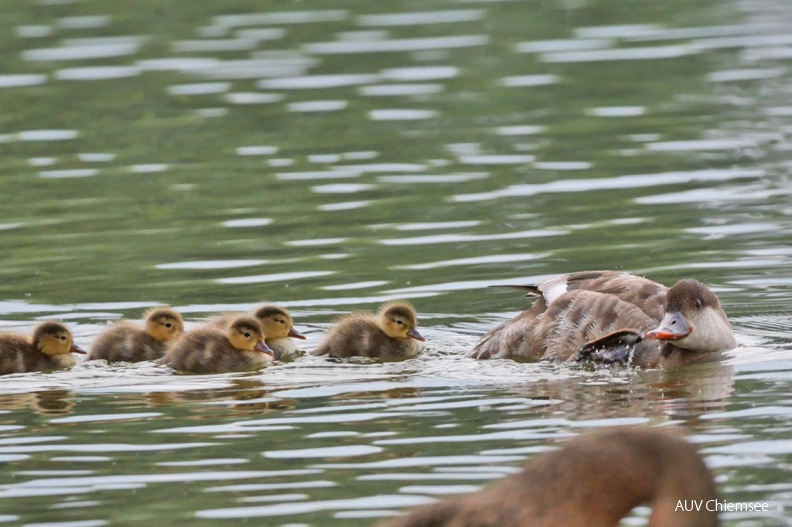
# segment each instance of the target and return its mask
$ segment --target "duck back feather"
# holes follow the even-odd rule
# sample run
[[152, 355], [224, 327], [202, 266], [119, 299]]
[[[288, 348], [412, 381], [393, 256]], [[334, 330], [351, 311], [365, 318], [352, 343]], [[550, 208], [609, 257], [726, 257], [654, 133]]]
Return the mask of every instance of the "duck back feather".
[[89, 356], [89, 360], [103, 359], [109, 362], [121, 361], [130, 362], [135, 362], [159, 359], [163, 356], [167, 347], [167, 343], [156, 339], [132, 323], [126, 322], [120, 322], [100, 335], [94, 342]]

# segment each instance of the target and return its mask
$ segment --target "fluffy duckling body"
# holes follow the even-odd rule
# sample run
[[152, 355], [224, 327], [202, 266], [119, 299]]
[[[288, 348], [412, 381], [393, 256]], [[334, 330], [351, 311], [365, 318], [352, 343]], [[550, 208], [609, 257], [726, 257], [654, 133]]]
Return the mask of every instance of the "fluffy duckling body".
[[212, 325], [202, 327], [184, 334], [170, 346], [160, 362], [182, 372], [195, 373], [224, 373], [228, 372], [257, 370], [273, 362], [273, 353], [264, 342], [259, 322], [251, 317], [238, 317], [229, 323], [225, 329], [220, 329]]
[[[275, 360], [287, 360], [293, 358], [298, 351], [298, 346], [294, 339], [304, 340], [307, 338], [294, 328], [291, 315], [285, 308], [274, 305], [263, 305], [255, 310], [251, 315], [260, 322], [267, 346], [273, 351]], [[216, 327], [223, 327], [238, 315], [230, 314], [224, 314], [209, 322]]]
[[36, 327], [31, 337], [12, 333], [0, 334], [0, 375], [71, 368], [76, 362], [71, 353], [86, 353], [73, 343], [73, 337], [69, 329], [61, 323], [55, 322], [44, 322]]
[[524, 288], [538, 298], [531, 308], [487, 333], [467, 356], [480, 359], [505, 357], [532, 360], [589, 360], [602, 363], [619, 362], [631, 357], [633, 365], [645, 367], [670, 367], [717, 358], [717, 353], [737, 346], [730, 323], [717, 297], [704, 285], [694, 279], [683, 279], [670, 288], [644, 278], [625, 273], [609, 271], [594, 271], [561, 275]]
[[415, 309], [409, 304], [401, 302], [384, 304], [377, 315], [355, 313], [342, 318], [337, 323], [330, 331], [318, 348], [312, 351], [312, 355], [326, 355], [337, 358], [357, 356], [392, 359], [415, 357], [423, 348], [425, 340], [416, 329], [418, 324]]
[[142, 327], [127, 321], [121, 321], [100, 335], [94, 342], [88, 360], [102, 359], [112, 362], [117, 361], [136, 362], [159, 359], [164, 355], [167, 345], [174, 340], [182, 333], [184, 325], [181, 315], [173, 309], [167, 308], [155, 308], [147, 312], [144, 323]]
[[684, 440], [666, 432], [648, 429], [628, 429], [592, 435], [575, 439], [562, 449], [538, 456], [527, 463], [523, 472], [505, 478], [476, 493], [456, 497], [417, 509], [410, 515], [382, 522], [379, 527], [615, 527], [634, 506], [647, 503], [653, 507], [648, 525], [658, 527], [718, 527], [718, 518], [714, 508], [689, 512], [675, 509], [679, 499], [699, 500], [701, 504], [717, 498], [711, 474], [693, 447]]

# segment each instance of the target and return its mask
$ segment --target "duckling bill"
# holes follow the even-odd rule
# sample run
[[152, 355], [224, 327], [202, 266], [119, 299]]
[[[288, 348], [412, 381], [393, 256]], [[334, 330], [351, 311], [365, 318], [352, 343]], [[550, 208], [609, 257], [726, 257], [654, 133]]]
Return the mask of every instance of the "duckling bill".
[[189, 373], [220, 373], [257, 370], [273, 362], [273, 352], [264, 342], [264, 338], [258, 321], [251, 317], [237, 317], [228, 324], [226, 328], [220, 329], [212, 325], [208, 325], [183, 334], [166, 352], [160, 362], [178, 371]]
[[424, 347], [425, 339], [417, 330], [418, 323], [416, 312], [412, 305], [402, 302], [394, 302], [383, 305], [377, 315], [355, 313], [342, 318], [332, 327], [322, 343], [310, 353], [318, 356], [325, 355], [337, 358], [358, 356], [389, 359], [414, 358]]
[[158, 359], [163, 356], [168, 344], [173, 341], [182, 333], [184, 325], [181, 315], [173, 309], [167, 308], [155, 308], [147, 312], [143, 327], [137, 325], [127, 321], [119, 322], [99, 336], [94, 342], [88, 360], [102, 359], [112, 362], [116, 361], [135, 362]]
[[86, 354], [83, 350], [73, 342], [73, 335], [66, 326], [58, 322], [45, 322], [38, 325], [30, 338], [14, 333], [0, 333], [0, 375], [71, 368], [76, 362], [72, 354]]

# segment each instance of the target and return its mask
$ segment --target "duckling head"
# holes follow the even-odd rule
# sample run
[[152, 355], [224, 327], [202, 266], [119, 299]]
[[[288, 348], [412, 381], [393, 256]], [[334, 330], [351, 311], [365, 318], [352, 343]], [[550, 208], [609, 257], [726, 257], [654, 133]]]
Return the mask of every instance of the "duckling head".
[[381, 329], [391, 338], [411, 338], [420, 341], [425, 341], [425, 339], [417, 330], [418, 323], [415, 310], [412, 305], [402, 302], [396, 302], [383, 305], [380, 311], [379, 320]]
[[183, 331], [184, 327], [182, 316], [174, 310], [169, 308], [154, 308], [147, 312], [145, 320], [145, 331], [155, 339], [162, 342], [167, 342], [172, 340], [179, 336]]
[[73, 353], [86, 354], [86, 352], [74, 344], [72, 334], [66, 326], [57, 322], [44, 322], [35, 328], [32, 338], [33, 346], [42, 353], [49, 356], [62, 355]]
[[263, 353], [267, 355], [274, 356], [274, 352], [264, 343], [265, 336], [261, 330], [261, 326], [257, 320], [251, 317], [239, 317], [230, 323], [227, 330], [227, 337], [232, 346], [237, 350], [249, 352], [255, 351]]
[[276, 339], [289, 337], [304, 340], [307, 338], [293, 328], [293, 321], [288, 311], [283, 308], [276, 306], [263, 306], [254, 313], [255, 318], [260, 322], [263, 332], [268, 339]]

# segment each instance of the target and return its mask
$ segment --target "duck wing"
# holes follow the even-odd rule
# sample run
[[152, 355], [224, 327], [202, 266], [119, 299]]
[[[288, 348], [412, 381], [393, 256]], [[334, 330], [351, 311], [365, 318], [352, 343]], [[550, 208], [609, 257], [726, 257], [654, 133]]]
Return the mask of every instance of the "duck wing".
[[[581, 289], [606, 294], [611, 294], [623, 301], [633, 304], [647, 315], [659, 321], [663, 316], [665, 300], [668, 289], [663, 285], [643, 277], [627, 273], [611, 271], [594, 271], [575, 273], [554, 278], [549, 281], [565, 277], [566, 291]], [[538, 285], [542, 288], [542, 282]]]
[[597, 339], [589, 342], [580, 347], [577, 353], [572, 359], [578, 362], [588, 362], [602, 364], [624, 364], [628, 362], [635, 350], [637, 344], [643, 340], [643, 333], [634, 329], [624, 329], [615, 331]]
[[585, 271], [568, 274], [557, 275], [534, 284], [526, 285], [507, 285], [489, 286], [511, 288], [525, 291], [527, 297], [543, 297], [548, 305], [566, 292], [576, 290], [582, 290], [615, 295], [621, 300], [635, 305], [649, 316], [659, 321], [663, 316], [665, 299], [668, 288], [658, 283], [643, 277], [619, 271], [599, 270], [601, 271]]

